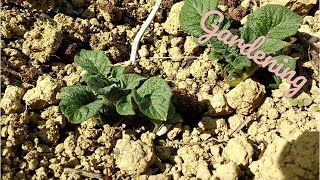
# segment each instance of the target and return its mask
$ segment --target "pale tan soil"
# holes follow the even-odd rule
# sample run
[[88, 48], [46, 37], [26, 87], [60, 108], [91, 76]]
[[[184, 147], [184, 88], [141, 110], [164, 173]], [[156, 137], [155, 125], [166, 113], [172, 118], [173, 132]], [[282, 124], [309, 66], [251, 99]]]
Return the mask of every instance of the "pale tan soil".
[[[2, 179], [32, 179], [36, 180], [55, 179], [90, 179], [78, 173], [69, 173], [67, 168], [91, 172], [116, 179], [220, 179], [225, 180], [242, 179], [316, 179], [319, 175], [319, 126], [320, 114], [319, 61], [315, 47], [319, 47], [319, 11], [315, 12], [315, 1], [276, 1], [305, 16], [303, 25], [299, 31], [303, 33], [295, 45], [305, 53], [298, 53], [289, 47], [283, 52], [298, 58], [298, 73], [308, 77], [308, 83], [298, 97], [311, 99], [311, 104], [303, 107], [292, 106], [284, 94], [289, 87], [285, 82], [277, 90], [271, 90], [258, 78], [250, 78], [233, 89], [227, 84], [221, 69], [217, 63], [208, 59], [210, 48], [197, 46], [193, 38], [182, 31], [178, 20], [179, 10], [184, 3], [167, 0], [157, 14], [155, 20], [147, 30], [141, 41], [138, 64], [134, 65], [128, 62], [131, 42], [152, 8], [154, 1], [135, 0], [115, 1], [68, 0], [54, 1], [14, 1], [4, 0], [2, 13], [1, 68], [1, 172]], [[178, 111], [182, 113], [185, 122], [174, 125], [165, 136], [157, 137], [152, 131], [152, 126], [142, 119], [136, 118], [115, 125], [93, 118], [78, 125], [69, 123], [59, 108], [57, 95], [62, 87], [79, 83], [83, 70], [73, 63], [73, 58], [81, 49], [90, 49], [103, 50], [114, 63], [123, 62], [130, 69], [145, 76], [161, 76], [172, 86], [174, 93], [173, 101]], [[232, 1], [227, 1], [219, 7], [230, 13], [230, 9], [241, 8]], [[46, 12], [57, 22], [57, 26], [39, 16], [41, 12]], [[248, 9], [255, 9], [260, 5], [242, 1], [241, 6]], [[62, 9], [58, 14], [51, 10], [58, 4]], [[272, 2], [260, 0], [263, 5]], [[247, 121], [241, 129], [237, 127]], [[169, 56], [173, 59], [161, 59]], [[181, 56], [192, 56], [187, 59]], [[235, 12], [235, 20], [239, 18]], [[119, 122], [121, 118], [112, 120]]]

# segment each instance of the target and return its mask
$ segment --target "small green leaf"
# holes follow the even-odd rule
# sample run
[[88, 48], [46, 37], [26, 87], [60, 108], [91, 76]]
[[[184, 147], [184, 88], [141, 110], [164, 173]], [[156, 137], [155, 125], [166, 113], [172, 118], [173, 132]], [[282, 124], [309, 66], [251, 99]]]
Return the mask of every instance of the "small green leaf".
[[301, 98], [297, 100], [297, 104], [299, 107], [303, 107], [308, 106], [312, 103], [312, 99], [308, 98]]
[[162, 79], [158, 77], [152, 77], [144, 82], [141, 86], [141, 87], [136, 90], [134, 90], [134, 98], [141, 112], [143, 113], [151, 119], [157, 120], [164, 121], [166, 120], [168, 115], [171, 101], [172, 92], [170, 86]]
[[296, 99], [289, 98], [291, 99], [288, 100], [291, 105], [293, 106], [297, 106], [298, 104], [298, 100]]
[[85, 70], [89, 73], [93, 75], [100, 75], [106, 78], [107, 78], [111, 68], [110, 67], [110, 62], [108, 58], [102, 51], [86, 50], [81, 50], [80, 54], [79, 56], [75, 56], [75, 60], [76, 64], [83, 68]]
[[220, 52], [222, 51], [226, 52], [226, 50], [228, 47], [227, 45], [220, 41], [216, 38], [211, 38], [209, 42], [210, 42], [210, 44], [214, 51]]
[[62, 88], [61, 91], [59, 95], [61, 99], [60, 106], [61, 109], [64, 114], [68, 119], [71, 122], [77, 124], [75, 123], [80, 123], [92, 117], [97, 114], [97, 112], [101, 109], [103, 105], [103, 101], [101, 100], [96, 100], [96, 98], [93, 93], [88, 87], [79, 85], [75, 85], [77, 86], [71, 86]]
[[304, 98], [303, 100], [303, 104], [304, 106], [308, 106], [312, 104], [312, 99], [308, 98]]
[[116, 104], [116, 108], [117, 112], [121, 115], [127, 116], [128, 115], [135, 115], [135, 113], [133, 109], [132, 98], [133, 97], [132, 94], [127, 95], [129, 96], [125, 96], [120, 99]]
[[139, 75], [135, 74], [127, 74], [123, 75], [120, 79], [121, 85], [122, 88], [127, 89], [133, 89], [137, 87], [138, 85], [139, 87], [140, 82], [146, 79], [146, 78], [143, 77]]
[[278, 39], [275, 39], [267, 38], [266, 42], [257, 50], [260, 50], [266, 53], [267, 54], [275, 53], [276, 52], [284, 48], [285, 47], [289, 46], [289, 43], [286, 42]]

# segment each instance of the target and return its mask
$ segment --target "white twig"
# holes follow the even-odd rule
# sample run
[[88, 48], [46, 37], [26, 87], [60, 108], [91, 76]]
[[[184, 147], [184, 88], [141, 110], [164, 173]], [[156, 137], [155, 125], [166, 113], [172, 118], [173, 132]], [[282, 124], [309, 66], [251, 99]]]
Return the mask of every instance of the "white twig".
[[[179, 57], [175, 57], [174, 58], [175, 58], [178, 59], [197, 59], [200, 57], [194, 56], [183, 56]], [[152, 57], [149, 59], [173, 59], [173, 58], [174, 57], [171, 57]]]
[[162, 0], [157, 0], [154, 7], [153, 8], [147, 19], [143, 24], [135, 37], [135, 38], [132, 44], [132, 48], [130, 57], [130, 61], [132, 61], [134, 63], [136, 61], [136, 57], [140, 40], [142, 37], [145, 31], [148, 27], [154, 18], [158, 10], [159, 9], [162, 2]]

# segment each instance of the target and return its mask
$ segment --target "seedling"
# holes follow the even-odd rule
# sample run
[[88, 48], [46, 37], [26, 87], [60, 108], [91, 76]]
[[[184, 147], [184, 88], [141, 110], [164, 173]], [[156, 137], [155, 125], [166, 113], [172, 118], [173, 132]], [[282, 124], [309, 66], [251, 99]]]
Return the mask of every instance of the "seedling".
[[309, 106], [310, 104], [311, 106], [312, 100], [313, 99], [308, 98], [294, 99], [290, 98], [289, 101], [292, 106], [305, 107]]
[[[277, 52], [285, 47], [289, 46], [289, 44], [283, 40], [295, 34], [302, 22], [302, 17], [301, 17], [288, 9], [280, 5], [265, 5], [249, 15], [245, 25], [239, 29], [233, 29], [233, 34], [237, 35], [243, 39], [245, 44], [250, 44], [256, 40], [259, 36], [265, 36], [267, 39], [263, 45], [255, 51], [264, 51], [267, 55], [274, 54], [273, 58], [277, 60], [278, 64], [282, 63], [285, 65], [280, 69], [280, 73], [284, 71], [287, 67], [290, 70], [295, 70], [296, 66], [296, 60], [289, 56], [279, 55]], [[223, 69], [229, 83], [233, 87], [253, 75], [260, 67], [245, 56], [241, 55], [239, 52], [239, 48], [235, 45], [229, 47], [225, 44], [214, 37], [209, 42], [212, 48], [209, 58], [212, 59], [217, 60]], [[214, 9], [218, 10], [218, 0], [204, 0], [200, 1], [196, 0], [187, 0], [181, 10], [179, 20], [184, 31], [198, 38], [205, 33], [200, 26], [201, 17], [207, 12]], [[228, 18], [224, 18], [222, 22], [218, 23], [218, 16], [210, 16], [206, 22], [207, 29], [212, 29], [211, 24], [215, 24], [219, 26], [219, 29], [225, 29], [226, 30], [230, 28], [230, 22]], [[270, 75], [272, 82], [268, 86], [272, 88], [277, 88], [281, 82], [280, 78], [274, 75]], [[283, 63], [283, 59], [288, 59], [288, 63]]]
[[81, 50], [80, 55], [75, 57], [75, 63], [84, 69], [86, 72], [83, 76], [81, 81], [87, 85], [76, 85], [62, 88], [62, 89], [59, 95], [61, 99], [60, 108], [69, 121], [73, 123], [80, 123], [98, 114], [111, 113], [115, 110], [119, 114], [123, 116], [130, 116], [135, 115], [137, 110], [141, 112], [157, 125], [161, 124], [163, 122], [168, 122], [172, 123], [181, 121], [181, 118], [179, 114], [175, 113], [175, 109], [171, 102], [172, 92], [170, 86], [162, 79], [158, 77], [146, 78], [136, 74], [127, 74], [125, 71], [125, 67], [119, 66], [113, 66], [106, 55], [102, 51]]

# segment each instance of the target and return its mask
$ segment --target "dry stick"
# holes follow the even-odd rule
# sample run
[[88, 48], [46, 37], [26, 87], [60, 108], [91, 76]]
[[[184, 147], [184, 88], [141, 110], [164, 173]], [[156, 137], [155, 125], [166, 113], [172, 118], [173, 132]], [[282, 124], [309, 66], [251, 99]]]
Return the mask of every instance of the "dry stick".
[[136, 36], [132, 44], [132, 48], [130, 58], [130, 62], [131, 60], [134, 64], [136, 60], [136, 57], [140, 40], [142, 37], [145, 31], [148, 27], [154, 18], [156, 14], [156, 13], [160, 7], [162, 0], [157, 0], [154, 7], [153, 8], [147, 19], [143, 24]]
[[234, 133], [238, 132], [239, 131], [246, 125], [250, 122], [254, 120], [250, 118], [248, 118], [248, 119], [244, 121], [233, 131], [231, 133], [229, 136], [230, 137], [232, 137]]
[[[221, 143], [227, 142], [227, 140], [219, 140], [215, 138], [209, 138], [211, 139], [201, 142], [197, 143], [181, 142], [172, 142], [170, 143], [181, 145], [200, 145], [206, 143], [214, 142], [214, 141], [218, 143], [218, 144]], [[253, 120], [253, 119], [248, 118], [250, 119], [248, 119], [244, 121], [233, 131], [231, 133], [229, 136], [230, 137], [232, 137], [234, 133], [238, 132], [239, 131], [246, 125]]]
[[86, 177], [100, 179], [98, 180], [103, 180], [103, 178], [104, 180], [103, 175], [96, 173], [86, 171], [82, 170], [74, 169], [70, 168], [66, 168], [64, 169], [66, 173], [75, 173]]
[[227, 141], [223, 140], [219, 140], [215, 138], [209, 138], [211, 139], [201, 142], [192, 143], [188, 142], [172, 142], [170, 143], [181, 145], [200, 145], [205, 143], [209, 143], [215, 141], [219, 144], [219, 143], [223, 143]]

